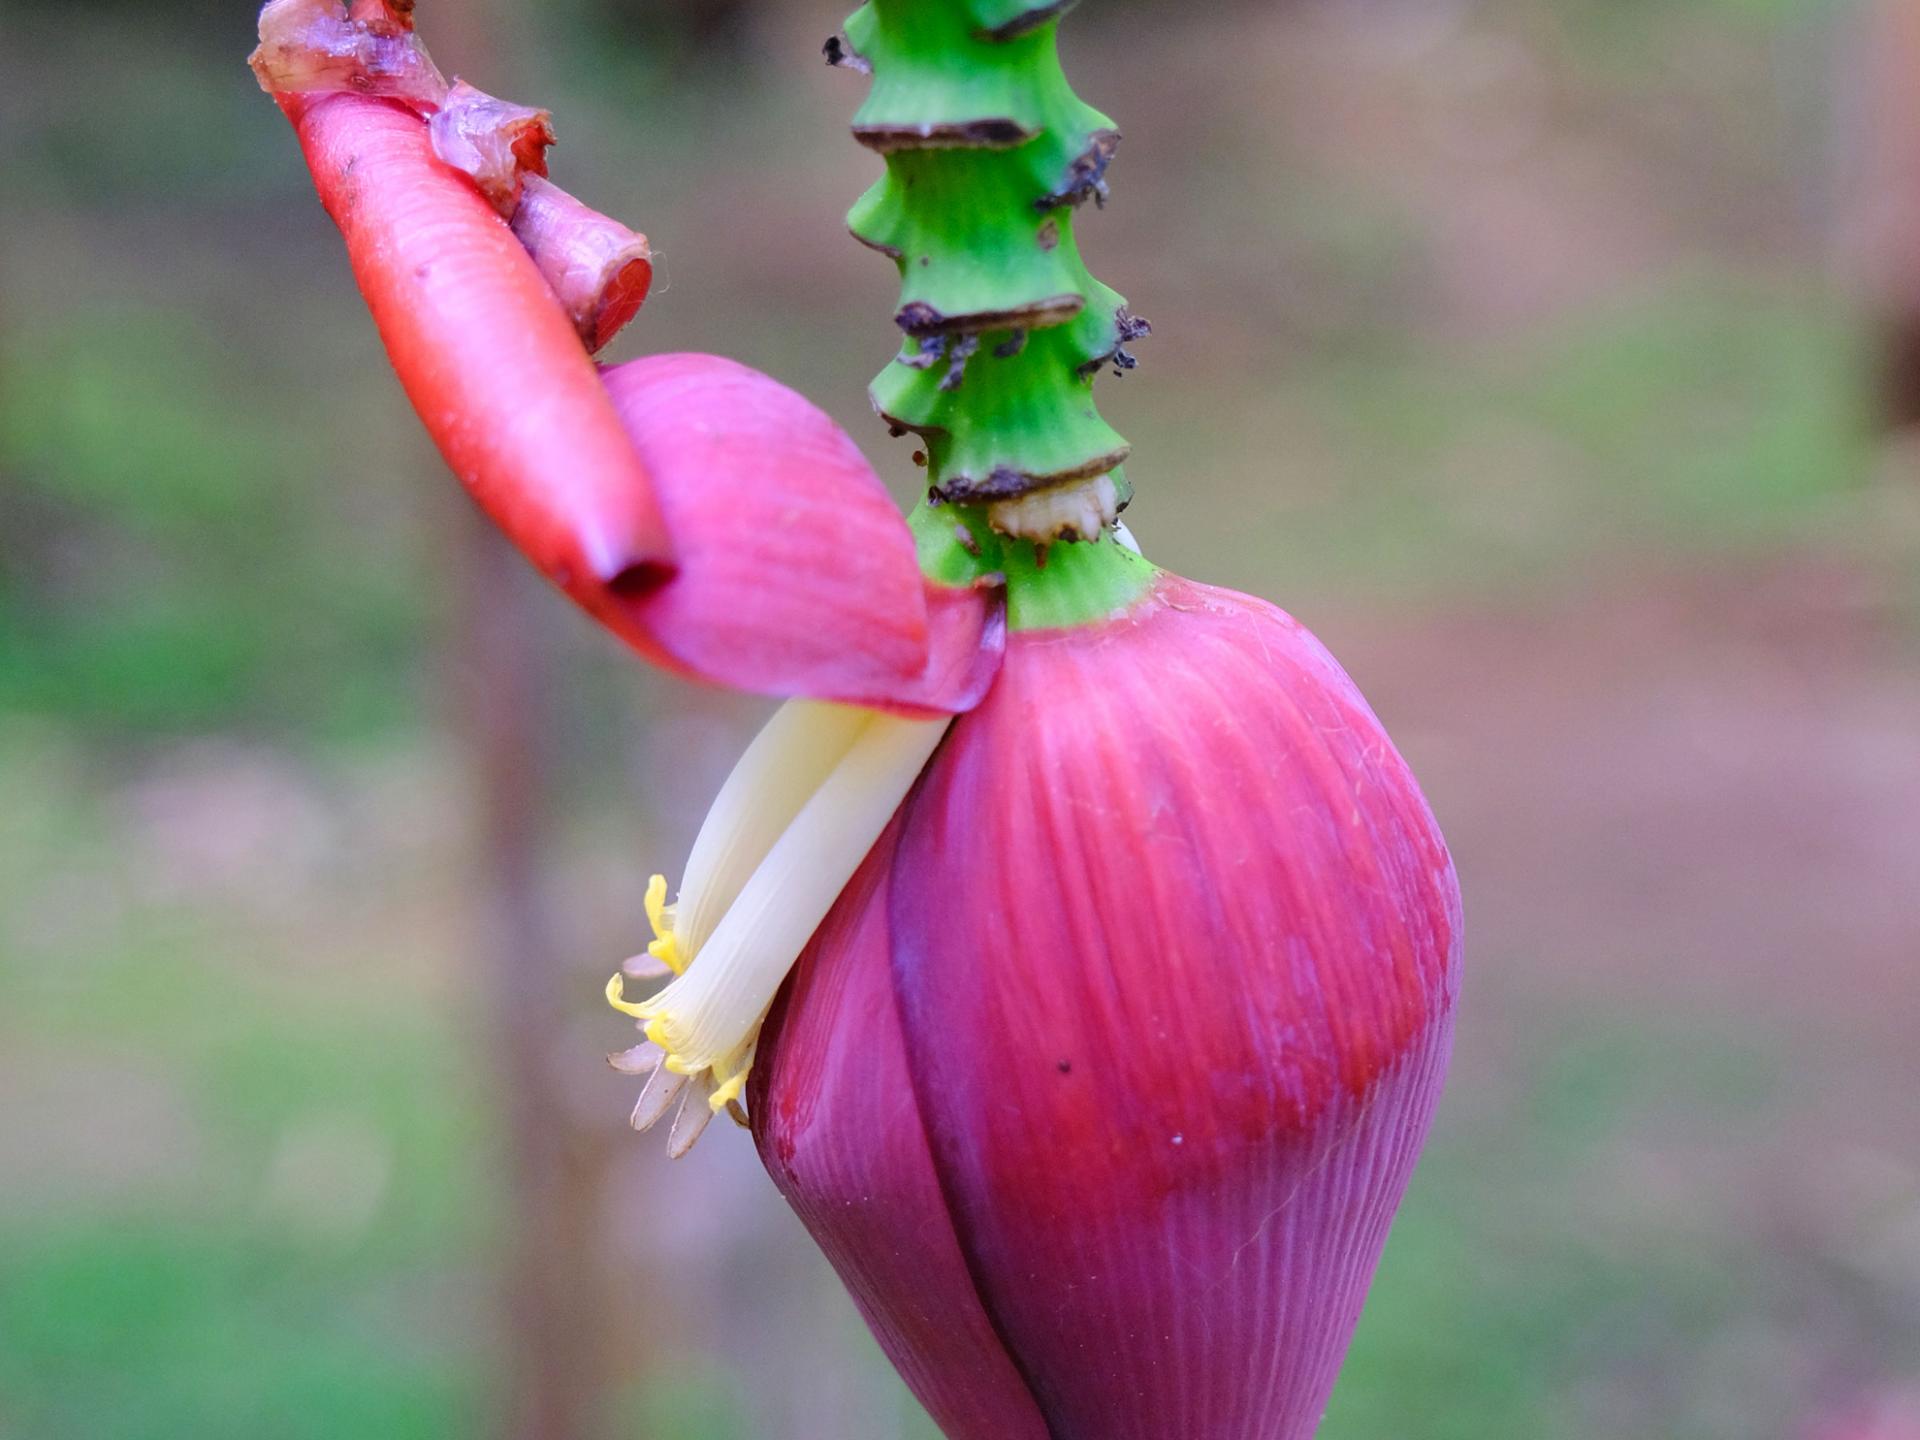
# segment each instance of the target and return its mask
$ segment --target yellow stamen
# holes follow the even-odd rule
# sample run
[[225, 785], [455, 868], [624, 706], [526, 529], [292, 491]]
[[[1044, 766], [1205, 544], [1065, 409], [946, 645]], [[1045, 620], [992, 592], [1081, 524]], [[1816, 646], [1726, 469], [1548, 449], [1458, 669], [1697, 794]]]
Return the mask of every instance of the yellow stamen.
[[713, 1067], [717, 1087], [709, 1100], [710, 1107], [716, 1114], [728, 1107], [738, 1108], [736, 1103], [742, 1094], [753, 1064], [756, 1047], [755, 1042], [749, 1042], [740, 1052]]
[[624, 977], [617, 971], [609, 980], [605, 992], [608, 1003], [615, 1010], [638, 1019], [647, 1019], [650, 1013], [644, 1005], [624, 1000]]
[[[946, 731], [949, 720], [914, 721], [852, 707], [804, 701], [784, 705], [730, 773], [692, 849], [675, 904], [667, 904], [667, 878], [652, 875], [644, 894], [645, 913], [654, 934], [645, 954], [675, 977], [643, 1001], [626, 1001], [621, 974], [606, 987], [610, 1006], [637, 1020], [646, 1039], [645, 1058], [660, 1057], [633, 1115], [637, 1129], [659, 1121], [679, 1098], [668, 1153], [683, 1154], [710, 1118], [724, 1110], [745, 1124], [742, 1100], [753, 1062], [759, 1028], [787, 972], [872, 847]], [[644, 959], [628, 965], [635, 976], [658, 976]]]
[[647, 953], [665, 965], [677, 975], [685, 973], [686, 963], [679, 951], [674, 929], [674, 918], [666, 901], [667, 882], [663, 875], [655, 874], [650, 880], [643, 900], [647, 918], [656, 938], [648, 944]]
[[647, 1038], [690, 1064], [714, 1067], [749, 1044], [787, 973], [889, 821], [951, 723], [949, 719], [911, 720], [875, 713], [845, 755], [823, 779], [730, 901], [714, 930], [700, 946], [686, 974], [670, 982], [653, 1001], [653, 1013], [667, 1022]]

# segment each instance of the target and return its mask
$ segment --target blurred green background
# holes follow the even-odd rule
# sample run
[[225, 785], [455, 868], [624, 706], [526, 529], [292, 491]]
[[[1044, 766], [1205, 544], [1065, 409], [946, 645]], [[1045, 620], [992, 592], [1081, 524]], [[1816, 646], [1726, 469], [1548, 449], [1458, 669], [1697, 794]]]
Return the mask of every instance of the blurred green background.
[[[1920, 135], [1898, 125], [1920, 54], [1895, 48], [1914, 7], [1768, 0], [1086, 0], [1064, 31], [1070, 74], [1127, 131], [1110, 207], [1081, 226], [1095, 269], [1156, 323], [1137, 374], [1102, 383], [1106, 411], [1135, 443], [1133, 529], [1160, 562], [1278, 599], [1340, 653], [1422, 776], [1454, 846], [1468, 900], [1470, 971], [1454, 1078], [1323, 1430], [1324, 1440], [1912, 1440], [1920, 1431], [1920, 477], [1897, 364], [1920, 299]], [[717, 1132], [677, 1166], [623, 1127], [632, 1088], [599, 1061], [626, 1033], [598, 998], [611, 963], [638, 947], [645, 875], [675, 868], [718, 780], [767, 707], [649, 674], [488, 547], [403, 406], [285, 126], [247, 73], [248, 0], [7, 0], [0, 14], [0, 459], [0, 1438], [517, 1436], [929, 1440], [931, 1434], [738, 1134]], [[777, 373], [840, 416], [906, 496], [914, 467], [867, 412], [863, 386], [893, 347], [891, 271], [844, 236], [842, 214], [877, 168], [844, 134], [861, 82], [819, 63], [841, 7], [802, 0], [421, 0], [422, 27], [448, 69], [558, 113], [557, 179], [653, 236], [665, 282], [619, 350], [719, 349]]]

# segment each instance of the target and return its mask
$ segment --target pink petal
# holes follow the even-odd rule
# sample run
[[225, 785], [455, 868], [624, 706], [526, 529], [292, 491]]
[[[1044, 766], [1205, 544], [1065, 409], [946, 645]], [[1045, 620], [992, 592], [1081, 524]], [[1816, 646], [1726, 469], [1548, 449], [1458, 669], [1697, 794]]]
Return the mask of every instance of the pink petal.
[[669, 579], [646, 569], [629, 586], [616, 582], [593, 608], [603, 621], [644, 650], [701, 677], [754, 692], [830, 699], [909, 710], [952, 711], [972, 705], [990, 682], [1003, 639], [997, 596], [927, 586], [903, 518], [857, 447], [833, 421], [801, 396], [746, 366], [718, 356], [679, 354], [644, 357], [604, 372], [606, 387], [653, 484], [678, 567]]

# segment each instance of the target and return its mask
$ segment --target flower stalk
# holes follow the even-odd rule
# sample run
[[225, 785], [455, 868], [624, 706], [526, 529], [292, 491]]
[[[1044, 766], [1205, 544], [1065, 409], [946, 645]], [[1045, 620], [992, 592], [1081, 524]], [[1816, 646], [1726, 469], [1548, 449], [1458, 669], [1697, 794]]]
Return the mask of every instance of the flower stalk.
[[1129, 499], [1123, 472], [1130, 446], [1100, 415], [1091, 398], [1095, 376], [1106, 366], [1133, 368], [1127, 345], [1150, 328], [1088, 270], [1075, 240], [1075, 214], [1087, 200], [1104, 201], [1106, 170], [1121, 137], [1113, 121], [1075, 96], [1060, 65], [1056, 32], [1066, 5], [1003, 0], [869, 0], [826, 48], [830, 60], [871, 72], [873, 89], [852, 122], [855, 139], [884, 156], [887, 172], [854, 207], [848, 219], [855, 238], [895, 260], [903, 285], [894, 321], [905, 334], [901, 352], [872, 382], [872, 403], [894, 429], [924, 437], [930, 506], [983, 513], [991, 531], [1039, 542], [1098, 539]]

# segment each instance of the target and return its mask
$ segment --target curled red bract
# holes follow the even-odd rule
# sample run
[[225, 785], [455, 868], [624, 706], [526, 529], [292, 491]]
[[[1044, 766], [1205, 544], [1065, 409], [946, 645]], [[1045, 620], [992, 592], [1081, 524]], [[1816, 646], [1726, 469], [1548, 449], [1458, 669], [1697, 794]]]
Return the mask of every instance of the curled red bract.
[[435, 160], [423, 121], [395, 103], [352, 95], [283, 97], [324, 203], [343, 233], [354, 274], [409, 398], [450, 465], [474, 498], [541, 570], [583, 603], [612, 583], [671, 573], [671, 549], [647, 475], [583, 348], [531, 259], [469, 181]]
[[546, 152], [556, 140], [549, 111], [494, 98], [461, 79], [448, 86], [413, 30], [412, 5], [394, 0], [356, 0], [349, 12], [336, 0], [271, 0], [259, 17], [261, 42], [250, 61], [264, 90], [281, 95], [355, 94], [398, 99], [427, 119], [434, 153], [448, 166], [468, 177], [497, 212], [510, 222], [591, 353], [603, 349], [638, 312], [652, 284], [652, 258], [645, 236], [594, 210], [547, 180]]
[[879, 478], [846, 432], [802, 396], [751, 368], [714, 355], [672, 354], [647, 357], [604, 371], [604, 381], [652, 482], [676, 556], [676, 573], [662, 583], [615, 587], [588, 607], [616, 632], [687, 672], [753, 692], [840, 700], [907, 712], [961, 711], [976, 703], [992, 679], [1005, 638], [999, 593], [932, 585], [921, 576], [911, 535]]
[[405, 389], [453, 471], [511, 540], [557, 585], [641, 653], [680, 672], [759, 693], [841, 700], [917, 713], [964, 710], [984, 692], [999, 654], [1002, 620], [998, 594], [931, 586], [921, 577], [910, 532], [880, 482], [845, 432], [794, 392], [745, 367], [710, 356], [655, 356], [601, 375], [532, 258], [468, 180], [435, 158], [423, 120], [391, 101], [334, 95], [284, 98], [322, 197], [345, 237], [354, 272]]

